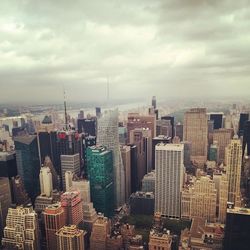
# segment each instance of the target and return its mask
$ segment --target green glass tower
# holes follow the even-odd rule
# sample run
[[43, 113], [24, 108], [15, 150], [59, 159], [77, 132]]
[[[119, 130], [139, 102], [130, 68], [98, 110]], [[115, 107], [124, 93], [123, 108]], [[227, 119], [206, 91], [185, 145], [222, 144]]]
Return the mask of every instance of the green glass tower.
[[90, 183], [90, 188], [92, 201], [97, 212], [105, 213], [103, 214], [108, 217], [113, 216], [114, 208], [114, 195], [113, 172], [113, 163], [112, 152], [108, 150], [103, 146], [93, 146], [87, 148], [87, 158], [88, 176]]

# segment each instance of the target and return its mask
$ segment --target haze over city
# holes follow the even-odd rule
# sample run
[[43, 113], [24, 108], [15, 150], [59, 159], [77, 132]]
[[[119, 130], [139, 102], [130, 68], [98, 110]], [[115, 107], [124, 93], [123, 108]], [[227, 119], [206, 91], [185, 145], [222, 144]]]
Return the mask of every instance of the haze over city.
[[95, 1], [60, 1], [2, 0], [0, 11], [0, 54], [2, 63], [0, 65], [0, 84], [1, 88], [0, 97], [2, 103], [21, 102], [33, 102], [38, 103], [53, 102], [62, 102], [63, 84], [67, 92], [68, 101], [106, 101], [106, 88], [108, 80], [110, 87], [110, 99], [123, 100], [150, 98], [152, 94], [163, 100], [168, 96], [181, 98], [189, 96], [193, 98], [202, 97], [249, 97], [250, 40], [249, 25], [250, 8], [248, 2], [243, 0], [235, 1], [198, 1], [194, 0], [186, 1]]

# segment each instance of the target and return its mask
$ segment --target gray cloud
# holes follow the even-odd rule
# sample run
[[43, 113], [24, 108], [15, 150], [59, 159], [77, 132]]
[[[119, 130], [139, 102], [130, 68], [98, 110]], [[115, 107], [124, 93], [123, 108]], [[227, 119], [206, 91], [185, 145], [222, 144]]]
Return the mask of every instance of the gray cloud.
[[227, 96], [238, 95], [249, 96], [250, 48], [250, 6], [248, 1], [241, 0], [235, 1], [197, 0], [153, 1], [149, 0], [125, 1], [118, 0], [104, 1], [94, 0], [90, 1], [46, 0], [42, 1], [26, 0], [2, 0], [0, 11], [0, 98], [1, 102], [35, 101], [39, 102], [60, 101], [62, 97], [62, 84], [67, 89], [68, 97], [70, 101], [86, 101], [105, 100], [106, 96], [105, 91], [107, 77], [109, 77], [111, 98], [117, 99], [138, 98], [147, 98], [153, 94], [164, 100], [168, 95], [179, 97], [194, 96]]

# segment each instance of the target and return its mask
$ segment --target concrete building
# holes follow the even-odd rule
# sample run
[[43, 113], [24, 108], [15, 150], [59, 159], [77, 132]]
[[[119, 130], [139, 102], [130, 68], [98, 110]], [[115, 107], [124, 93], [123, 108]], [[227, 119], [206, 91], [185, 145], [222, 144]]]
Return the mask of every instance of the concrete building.
[[207, 159], [208, 136], [208, 127], [206, 109], [204, 108], [193, 108], [195, 109], [191, 109], [185, 113], [184, 118], [184, 140], [192, 143], [191, 156], [191, 160], [200, 166], [204, 165]]
[[241, 176], [242, 153], [242, 147], [240, 139], [238, 139], [236, 135], [231, 141], [229, 145], [226, 147], [226, 151], [225, 155], [226, 159], [226, 170], [228, 182], [228, 200], [229, 202], [233, 202], [236, 206], [240, 206], [241, 204], [240, 184]]
[[213, 131], [213, 142], [217, 142], [216, 143], [218, 147], [218, 158], [219, 162], [225, 162], [225, 150], [228, 145], [229, 145], [233, 135], [233, 129], [218, 129]]
[[142, 182], [142, 192], [150, 192], [155, 193], [155, 185], [156, 177], [155, 170], [152, 170], [152, 171], [148, 173], [143, 177]]
[[76, 225], [71, 225], [69, 226], [65, 226], [60, 229], [56, 232], [57, 242], [57, 249], [60, 250], [80, 250], [85, 249], [84, 243], [84, 239], [85, 231], [81, 230], [76, 227]]
[[198, 178], [191, 187], [188, 187], [182, 191], [181, 214], [181, 218], [191, 219], [195, 217], [207, 219], [209, 222], [216, 222], [216, 209], [217, 191], [215, 187], [215, 183], [210, 177], [206, 176], [202, 176], [199, 180]]
[[68, 171], [72, 172], [73, 175], [79, 175], [80, 173], [80, 157], [78, 152], [77, 154], [71, 155], [62, 155], [60, 156], [61, 162], [61, 168], [62, 178], [63, 190], [65, 190], [66, 192], [66, 188], [65, 173]]
[[4, 248], [11, 249], [21, 249], [38, 250], [40, 249], [38, 233], [38, 222], [37, 215], [33, 209], [31, 204], [24, 207], [9, 208], [7, 217], [6, 222], [6, 226], [4, 229], [4, 236], [2, 240], [2, 244]]
[[155, 212], [160, 212], [164, 216], [175, 218], [180, 218], [181, 214], [180, 208], [181, 206], [181, 193], [183, 185], [184, 166], [183, 162], [184, 146], [181, 144], [158, 144], [156, 147], [156, 174], [155, 197]]
[[56, 232], [63, 227], [66, 223], [64, 212], [63, 208], [62, 208], [60, 203], [56, 203], [47, 207], [46, 207], [43, 213], [45, 226], [46, 240], [47, 245], [47, 249], [50, 250], [58, 249], [57, 243], [57, 239]]
[[130, 146], [124, 145], [122, 146], [121, 147], [121, 154], [124, 167], [125, 171], [125, 201], [127, 202], [131, 193], [131, 150]]
[[119, 142], [118, 125], [118, 110], [113, 111], [109, 111], [105, 113], [102, 117], [98, 118], [97, 123], [97, 144], [106, 146], [108, 150], [112, 151], [113, 159], [114, 182], [114, 189], [115, 207], [121, 207], [125, 202], [125, 171], [122, 160]]
[[111, 230], [111, 226], [110, 221], [109, 219], [100, 214], [98, 214], [98, 217], [96, 221], [93, 225], [92, 231], [90, 239], [90, 250], [102, 250], [106, 249], [107, 241], [107, 235], [110, 234]]

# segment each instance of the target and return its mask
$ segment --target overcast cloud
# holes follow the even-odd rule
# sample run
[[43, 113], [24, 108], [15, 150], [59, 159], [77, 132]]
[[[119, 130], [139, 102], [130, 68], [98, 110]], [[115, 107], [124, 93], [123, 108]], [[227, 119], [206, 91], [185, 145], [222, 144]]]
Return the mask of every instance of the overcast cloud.
[[250, 4], [248, 0], [175, 0], [171, 1], [163, 0], [90, 0], [0, 0], [0, 102], [34, 101], [39, 102], [62, 101], [62, 84], [66, 87], [68, 100], [81, 102], [106, 100], [106, 82], [109, 77], [111, 99], [146, 98], [154, 95], [162, 99], [169, 96], [179, 97], [194, 96], [250, 96]]

